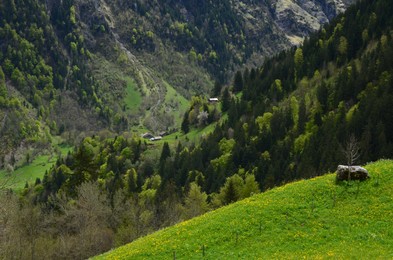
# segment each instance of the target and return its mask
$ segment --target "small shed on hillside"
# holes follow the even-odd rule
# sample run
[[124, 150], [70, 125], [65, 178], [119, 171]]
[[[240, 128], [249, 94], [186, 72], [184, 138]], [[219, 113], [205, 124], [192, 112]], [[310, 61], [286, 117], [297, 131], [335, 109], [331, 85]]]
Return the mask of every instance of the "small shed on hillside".
[[145, 133], [141, 135], [143, 137], [141, 138], [148, 139], [155, 137], [154, 136], [154, 135], [148, 132], [146, 133]]
[[162, 140], [162, 137], [161, 136], [158, 136], [150, 138], [150, 141], [155, 141]]
[[215, 103], [219, 102], [219, 99], [217, 98], [209, 98], [208, 102], [209, 100], [209, 103]]

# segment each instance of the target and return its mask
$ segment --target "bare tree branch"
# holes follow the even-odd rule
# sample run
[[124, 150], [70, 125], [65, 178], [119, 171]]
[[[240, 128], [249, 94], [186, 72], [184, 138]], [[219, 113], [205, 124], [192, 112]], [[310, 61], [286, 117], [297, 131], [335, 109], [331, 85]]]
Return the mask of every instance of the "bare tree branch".
[[352, 134], [346, 144], [346, 146], [344, 152], [347, 161], [347, 165], [350, 166], [351, 166], [359, 159], [360, 155], [360, 149], [356, 137]]
[[350, 181], [350, 176], [351, 168], [355, 162], [359, 159], [360, 155], [360, 150], [359, 146], [358, 141], [354, 135], [352, 133], [348, 141], [346, 142], [345, 147], [343, 147], [341, 148], [346, 160], [349, 172], [348, 173], [348, 181]]

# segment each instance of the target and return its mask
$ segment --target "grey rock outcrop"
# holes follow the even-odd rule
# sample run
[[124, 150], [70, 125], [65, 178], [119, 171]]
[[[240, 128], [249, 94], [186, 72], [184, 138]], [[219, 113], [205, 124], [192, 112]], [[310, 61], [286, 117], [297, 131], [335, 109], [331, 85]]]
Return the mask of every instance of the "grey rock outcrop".
[[336, 179], [337, 181], [352, 180], [358, 180], [363, 181], [369, 178], [370, 178], [368, 171], [364, 168], [360, 166], [351, 166], [339, 165], [337, 169]]
[[328, 22], [340, 13], [344, 12], [348, 6], [357, 0], [319, 0], [315, 1], [301, 0], [275, 0], [275, 19], [276, 24], [278, 25], [292, 44], [300, 44], [304, 38], [312, 32], [317, 30], [324, 24]]

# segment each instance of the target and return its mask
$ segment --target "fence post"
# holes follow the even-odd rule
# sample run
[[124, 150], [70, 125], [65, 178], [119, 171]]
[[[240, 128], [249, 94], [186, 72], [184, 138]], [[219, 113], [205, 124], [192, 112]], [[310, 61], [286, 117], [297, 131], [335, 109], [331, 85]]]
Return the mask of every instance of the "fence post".
[[260, 221], [259, 226], [260, 235], [262, 232], [262, 223]]

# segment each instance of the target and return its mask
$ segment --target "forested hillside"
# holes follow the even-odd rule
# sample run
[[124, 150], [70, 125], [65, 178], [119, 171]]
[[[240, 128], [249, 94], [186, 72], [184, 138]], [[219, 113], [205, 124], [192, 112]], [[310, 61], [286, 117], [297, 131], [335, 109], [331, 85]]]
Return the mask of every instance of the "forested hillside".
[[[199, 97], [194, 98], [184, 115], [183, 128], [187, 135], [178, 133], [159, 142], [152, 143], [129, 133], [117, 136], [102, 132], [86, 138], [69, 154], [58, 159], [56, 165], [33, 185], [27, 185], [23, 191], [23, 202], [13, 213], [29, 220], [29, 226], [20, 225], [17, 233], [6, 234], [4, 257], [16, 247], [30, 248], [23, 255], [47, 254], [56, 257], [84, 258], [128, 242], [153, 231], [247, 197], [260, 191], [297, 179], [306, 178], [334, 170], [339, 163], [348, 163], [342, 151], [348, 140], [354, 140], [361, 150], [357, 164], [393, 156], [393, 110], [389, 108], [393, 100], [393, 43], [393, 4], [388, 0], [371, 1], [361, 1], [318, 32], [309, 37], [303, 45], [278, 54], [264, 62], [262, 66], [237, 72], [232, 85], [221, 90], [221, 110]], [[214, 128], [210, 134], [206, 134], [197, 142], [190, 141], [196, 127]], [[6, 228], [8, 222], [3, 218], [1, 224]], [[43, 90], [56, 88], [47, 85]], [[53, 226], [62, 227], [55, 230]]]
[[358, 163], [363, 163], [383, 157], [391, 158], [393, 154], [392, 124], [393, 112], [389, 105], [393, 100], [392, 86], [393, 66], [392, 21], [393, 5], [388, 1], [362, 1], [317, 34], [313, 35], [300, 47], [281, 54], [265, 63], [262, 67], [249, 71], [244, 71], [243, 76], [242, 98], [238, 101], [233, 99], [228, 110], [228, 123], [222, 130], [233, 129], [236, 142], [233, 150], [232, 159], [235, 168], [242, 167], [257, 170], [256, 179], [266, 187], [284, 182], [288, 179], [309, 177], [334, 168], [339, 162], [343, 162], [341, 150], [352, 134], [357, 139], [361, 152]]
[[237, 68], [244, 64], [259, 64], [264, 58], [301, 41], [303, 37], [331, 19], [348, 6], [353, 0], [320, 1], [310, 4], [294, 1], [209, 1], [205, 2], [183, 1], [139, 1], [70, 0], [62, 1], [22, 0], [5, 0], [0, 3], [0, 82], [1, 86], [0, 113], [0, 168], [18, 168], [24, 163], [26, 157], [33, 158], [40, 153], [53, 153], [52, 137], [60, 135], [69, 143], [78, 142], [90, 133], [105, 130], [118, 133], [131, 130], [138, 132], [149, 130], [157, 132], [177, 129], [187, 104], [185, 98], [197, 94], [209, 95], [214, 81], [225, 83]]
[[0, 3], [0, 89], [0, 140], [1, 144], [0, 153], [0, 168], [7, 166], [13, 167], [23, 161], [28, 149], [33, 147], [37, 153], [46, 150], [51, 150], [51, 141], [52, 135], [59, 135], [65, 132], [95, 130], [109, 121], [109, 109], [97, 98], [95, 90], [96, 85], [87, 65], [90, 54], [88, 50], [84, 48], [84, 40], [76, 26], [75, 15], [69, 5], [67, 10], [59, 8], [56, 15], [49, 13], [43, 3], [34, 0], [24, 1], [5, 0]]
[[[314, 176], [326, 171], [334, 170], [337, 164], [347, 162], [342, 151], [350, 139], [355, 140], [361, 152], [357, 162], [363, 163], [383, 157], [391, 158], [393, 154], [392, 123], [393, 113], [389, 106], [392, 101], [392, 65], [391, 58], [393, 54], [392, 41], [392, 5], [387, 1], [378, 1], [372, 2], [362, 1], [349, 9], [343, 16], [339, 16], [332, 24], [325, 27], [317, 34], [313, 34], [303, 45], [281, 53], [266, 61], [263, 66], [236, 73], [232, 87], [222, 91], [222, 109], [227, 112], [228, 120], [222, 124], [198, 146], [188, 152], [190, 161], [173, 159], [177, 169], [186, 169], [173, 171], [175, 176], [184, 176], [185, 172], [196, 170], [202, 172], [207, 181], [203, 187], [206, 192], [215, 192], [228, 176], [241, 171], [252, 172], [263, 190], [290, 180]], [[220, 148], [219, 142], [232, 142], [232, 147], [225, 152]], [[190, 114], [185, 113], [185, 119], [190, 118]]]

